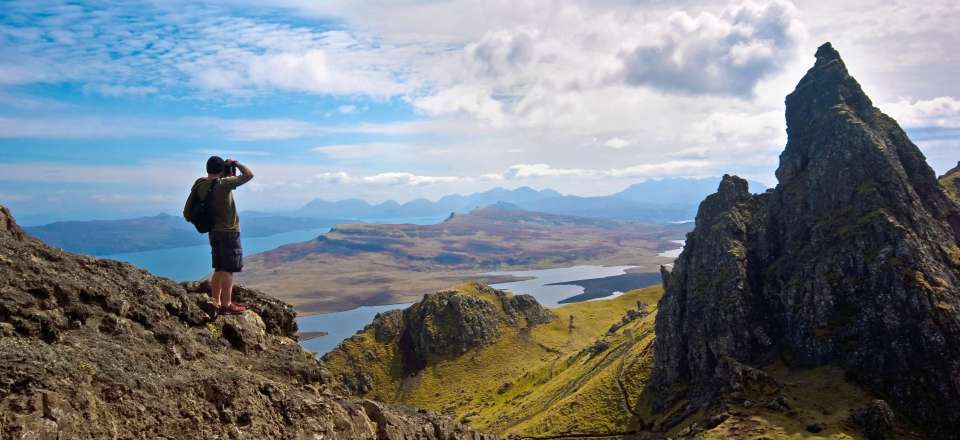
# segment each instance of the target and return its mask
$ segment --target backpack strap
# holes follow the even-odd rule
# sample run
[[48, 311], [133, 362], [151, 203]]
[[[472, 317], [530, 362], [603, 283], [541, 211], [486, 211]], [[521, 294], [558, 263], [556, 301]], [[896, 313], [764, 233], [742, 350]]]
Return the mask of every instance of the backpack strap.
[[209, 202], [213, 191], [215, 187], [219, 182], [218, 178], [211, 183], [206, 192], [205, 196], [203, 200], [206, 202]]

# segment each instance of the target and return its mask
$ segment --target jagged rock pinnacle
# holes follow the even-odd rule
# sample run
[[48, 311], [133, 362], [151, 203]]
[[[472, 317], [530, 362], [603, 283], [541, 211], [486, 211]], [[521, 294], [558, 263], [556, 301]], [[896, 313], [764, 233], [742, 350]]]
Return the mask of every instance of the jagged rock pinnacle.
[[762, 366], [779, 358], [793, 367], [841, 366], [889, 403], [935, 433], [936, 438], [960, 438], [960, 382], [956, 381], [960, 356], [960, 208], [946, 196], [922, 154], [893, 119], [874, 107], [832, 46], [827, 43], [818, 49], [816, 62], [786, 99], [788, 138], [777, 172], [779, 184], [774, 190], [753, 197], [735, 177], [725, 176], [718, 190], [701, 204], [694, 229], [668, 278], [656, 321], [656, 361], [652, 379], [661, 408], [676, 401], [670, 395], [687, 384], [684, 399], [705, 407], [727, 391], [722, 362]]
[[842, 62], [839, 52], [835, 50], [830, 42], [826, 42], [818, 48], [815, 54], [816, 59], [818, 64], [825, 63], [836, 60]]

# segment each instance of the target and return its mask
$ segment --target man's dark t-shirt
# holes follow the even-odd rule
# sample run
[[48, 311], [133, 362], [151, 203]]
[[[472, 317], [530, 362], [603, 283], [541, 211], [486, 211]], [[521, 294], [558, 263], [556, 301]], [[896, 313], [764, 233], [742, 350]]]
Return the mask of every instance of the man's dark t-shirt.
[[[236, 188], [250, 180], [244, 176], [221, 177], [211, 195], [212, 199], [210, 207], [213, 211], [215, 221], [212, 232], [240, 232], [239, 220], [232, 192]], [[189, 215], [188, 210], [197, 195], [205, 195], [213, 181], [206, 178], [199, 178], [194, 184], [184, 212], [185, 217]]]

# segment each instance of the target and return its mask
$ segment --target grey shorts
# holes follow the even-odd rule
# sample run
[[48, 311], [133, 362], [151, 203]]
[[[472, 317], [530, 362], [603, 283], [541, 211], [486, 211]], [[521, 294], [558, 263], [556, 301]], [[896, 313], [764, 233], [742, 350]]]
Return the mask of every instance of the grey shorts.
[[223, 232], [211, 231], [209, 234], [209, 240], [211, 247], [213, 269], [218, 272], [231, 272], [229, 273], [241, 272], [243, 264], [242, 250], [239, 232]]

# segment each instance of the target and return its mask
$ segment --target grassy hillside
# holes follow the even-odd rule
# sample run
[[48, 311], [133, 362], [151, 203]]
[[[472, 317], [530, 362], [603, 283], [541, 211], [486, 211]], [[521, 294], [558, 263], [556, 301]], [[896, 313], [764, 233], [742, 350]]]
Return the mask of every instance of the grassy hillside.
[[941, 185], [947, 193], [949, 195], [960, 204], [960, 162], [958, 166], [950, 170], [942, 176], [939, 179]]
[[[371, 385], [363, 396], [385, 401], [403, 403], [449, 413], [481, 430], [528, 438], [567, 438], [590, 435], [606, 438], [643, 438], [652, 427], [673, 436], [705, 438], [813, 438], [836, 439], [864, 438], [850, 420], [851, 411], [868, 405], [873, 397], [847, 381], [842, 370], [826, 368], [798, 372], [777, 364], [765, 370], [772, 382], [744, 390], [719, 414], [687, 414], [682, 403], [665, 414], [652, 415], [644, 391], [652, 368], [655, 312], [663, 288], [656, 286], [635, 290], [614, 299], [573, 304], [552, 309], [558, 318], [528, 330], [502, 325], [500, 339], [494, 343], [453, 357], [429, 359], [427, 367], [414, 375], [405, 377], [399, 345], [396, 341], [377, 341], [372, 326], [343, 343], [324, 358], [333, 375], [347, 378], [365, 374]], [[473, 282], [456, 287], [464, 295], [484, 295]], [[630, 309], [635, 318], [619, 325]], [[568, 326], [573, 315], [573, 327]]]

